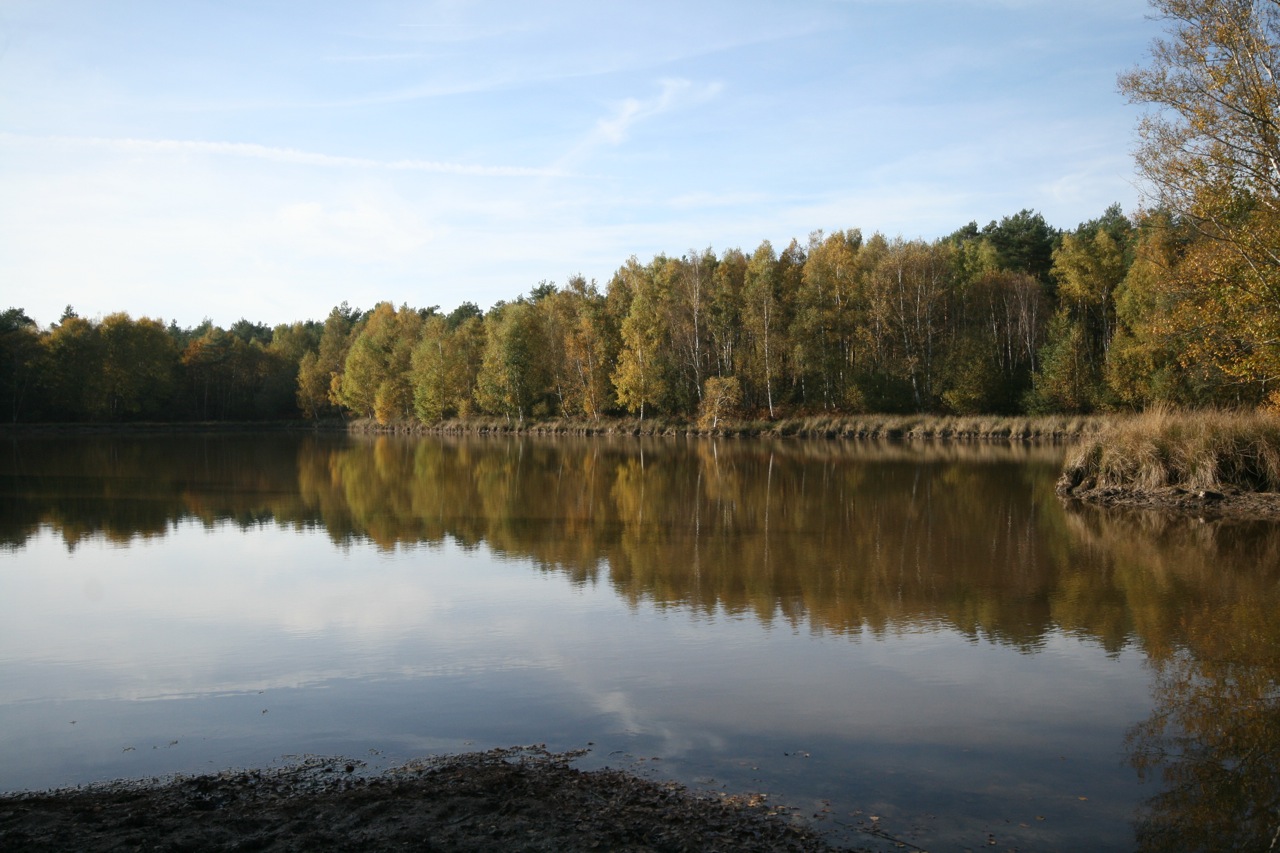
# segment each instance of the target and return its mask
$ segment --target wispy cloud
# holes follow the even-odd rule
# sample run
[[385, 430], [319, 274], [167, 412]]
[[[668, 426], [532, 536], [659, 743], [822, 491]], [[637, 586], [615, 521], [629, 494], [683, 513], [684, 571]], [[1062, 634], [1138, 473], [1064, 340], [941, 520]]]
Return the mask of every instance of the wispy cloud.
[[418, 172], [483, 177], [555, 177], [565, 175], [561, 170], [535, 167], [472, 164], [412, 159], [387, 160], [326, 154], [318, 152], [248, 143], [188, 140], [97, 137], [37, 136], [0, 132], [0, 143], [20, 144], [24, 143], [114, 150], [125, 153], [144, 154], [199, 154], [255, 159], [295, 165], [341, 168]]
[[642, 123], [674, 110], [706, 102], [718, 96], [724, 87], [719, 82], [697, 85], [685, 79], [667, 79], [660, 81], [660, 92], [651, 98], [643, 99], [628, 97], [617, 104], [609, 115], [598, 120], [591, 130], [552, 167], [558, 171], [568, 171], [570, 164], [581, 160], [593, 150], [603, 145], [618, 146], [627, 140], [633, 128]]
[[628, 97], [619, 106], [613, 115], [597, 122], [592, 140], [617, 144], [624, 142], [632, 126], [642, 121], [665, 113], [678, 106], [700, 103], [715, 97], [723, 88], [718, 82], [696, 88], [690, 81], [680, 79], [661, 81], [661, 91], [656, 97], [644, 100]]

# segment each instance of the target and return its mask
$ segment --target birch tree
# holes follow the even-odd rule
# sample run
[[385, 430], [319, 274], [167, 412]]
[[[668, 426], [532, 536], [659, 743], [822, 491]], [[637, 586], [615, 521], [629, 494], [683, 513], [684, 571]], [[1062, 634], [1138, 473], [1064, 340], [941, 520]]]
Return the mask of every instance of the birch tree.
[[[1196, 229], [1202, 237], [1233, 257], [1206, 264], [1210, 273], [1198, 288], [1220, 291], [1198, 298], [1207, 309], [1217, 305], [1229, 316], [1203, 318], [1210, 334], [1240, 339], [1221, 366], [1239, 383], [1280, 381], [1280, 80], [1280, 0], [1151, 0], [1151, 5], [1167, 25], [1166, 37], [1153, 42], [1150, 64], [1120, 76], [1120, 89], [1134, 102], [1154, 108], [1140, 121], [1137, 165], [1157, 203]], [[1225, 278], [1218, 273], [1229, 268], [1232, 274]]]

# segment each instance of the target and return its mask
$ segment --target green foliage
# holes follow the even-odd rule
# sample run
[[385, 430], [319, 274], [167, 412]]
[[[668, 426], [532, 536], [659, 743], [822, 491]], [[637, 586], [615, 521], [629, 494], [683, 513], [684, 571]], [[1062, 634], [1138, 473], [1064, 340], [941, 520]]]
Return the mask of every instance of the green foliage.
[[297, 400], [303, 415], [310, 419], [336, 414], [340, 403], [338, 395], [345, 360], [355, 334], [360, 313], [344, 302], [332, 309], [324, 324], [316, 352], [312, 355], [304, 355], [299, 364]]
[[533, 303], [518, 301], [495, 307], [485, 318], [486, 339], [476, 386], [476, 401], [481, 410], [521, 421], [533, 413], [534, 406], [548, 396], [551, 371], [546, 357], [547, 345], [545, 324]]
[[783, 308], [781, 301], [783, 281], [778, 259], [770, 242], [766, 240], [754, 252], [747, 264], [743, 280], [741, 317], [743, 333], [743, 340], [736, 372], [743, 382], [744, 398], [751, 407], [767, 406], [770, 418], [775, 416], [774, 384], [785, 346], [782, 340]]
[[104, 352], [97, 326], [77, 316], [64, 314], [62, 321], [41, 341], [45, 348], [47, 369], [45, 384], [48, 395], [48, 411], [53, 420], [87, 420], [95, 407], [93, 400], [98, 384]]
[[135, 321], [122, 312], [105, 317], [99, 328], [103, 349], [100, 377], [90, 412], [110, 420], [139, 416], [150, 418], [163, 417], [168, 410], [176, 383], [178, 352], [161, 321], [145, 318]]
[[838, 407], [846, 394], [856, 356], [856, 327], [859, 319], [855, 300], [857, 279], [856, 259], [862, 240], [860, 231], [852, 230], [825, 237], [819, 232], [811, 235], [808, 256], [796, 294], [791, 333], [790, 369], [799, 386], [802, 402], [809, 404], [820, 403], [825, 410]]
[[1139, 409], [1154, 404], [1192, 405], [1198, 400], [1210, 401], [1208, 376], [1196, 376], [1210, 367], [1204, 362], [1184, 365], [1181, 358], [1190, 348], [1183, 335], [1174, 332], [1173, 319], [1182, 298], [1170, 289], [1170, 272], [1178, 266], [1191, 235], [1184, 229], [1178, 229], [1169, 213], [1161, 211], [1146, 215], [1139, 222], [1134, 243], [1134, 260], [1115, 294], [1117, 328], [1108, 355], [1106, 370], [1107, 385], [1122, 406]]
[[449, 318], [429, 317], [424, 324], [420, 339], [412, 354], [411, 369], [415, 414], [423, 423], [433, 423], [448, 417], [468, 414], [473, 408], [473, 395], [483, 356], [485, 336], [483, 321], [476, 315], [470, 315], [451, 328]]
[[1001, 369], [996, 353], [974, 334], [959, 340], [954, 346], [949, 359], [946, 387], [941, 396], [943, 403], [949, 411], [958, 414], [976, 414], [1008, 411], [1010, 407], [1009, 392], [1013, 389]]
[[187, 346], [181, 358], [187, 383], [187, 409], [196, 420], [246, 420], [260, 417], [259, 402], [264, 379], [275, 372], [275, 360], [259, 342], [250, 343], [218, 327], [214, 327]]
[[456, 329], [466, 321], [473, 318], [478, 319], [482, 319], [484, 315], [480, 308], [470, 301], [466, 301], [461, 304], [446, 316], [446, 322], [448, 327], [451, 331]]
[[[32, 387], [41, 370], [41, 350], [38, 326], [21, 308], [11, 308], [0, 314], [0, 420], [7, 422], [17, 422], [29, 414], [32, 403]], [[34, 403], [37, 407], [40, 401], [35, 399]]]
[[1081, 226], [1074, 234], [1065, 235], [1053, 255], [1052, 273], [1056, 282], [1059, 304], [1050, 326], [1040, 371], [1036, 377], [1032, 408], [1039, 411], [1065, 411], [1088, 412], [1108, 405], [1112, 396], [1104, 377], [1109, 352], [1117, 321], [1114, 295], [1128, 272], [1133, 227], [1112, 208], [1103, 218]]
[[243, 318], [233, 323], [228, 332], [248, 344], [256, 342], [263, 346], [270, 344], [273, 337], [273, 331], [265, 324], [260, 322], [256, 323]]
[[1027, 274], [1046, 282], [1053, 264], [1052, 255], [1058, 239], [1058, 232], [1047, 224], [1042, 215], [1030, 210], [1024, 209], [1017, 214], [1002, 218], [999, 223], [993, 221], [983, 228], [982, 235], [994, 248], [999, 268]]

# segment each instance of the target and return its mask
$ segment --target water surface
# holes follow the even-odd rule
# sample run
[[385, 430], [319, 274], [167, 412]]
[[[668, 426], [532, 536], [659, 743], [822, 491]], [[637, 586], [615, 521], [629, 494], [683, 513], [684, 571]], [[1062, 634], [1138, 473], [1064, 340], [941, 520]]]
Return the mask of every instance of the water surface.
[[1276, 528], [1062, 507], [1052, 492], [1062, 450], [1024, 447], [671, 440], [396, 439], [266, 436], [27, 438], [7, 443], [0, 469], [0, 791], [281, 762], [305, 753], [362, 757], [375, 768], [425, 754], [534, 743], [592, 750], [580, 766], [617, 766], [710, 789], [763, 791], [860, 844], [878, 845], [866, 826], [927, 849], [1167, 849], [1269, 840], [1277, 790], [1280, 546]]

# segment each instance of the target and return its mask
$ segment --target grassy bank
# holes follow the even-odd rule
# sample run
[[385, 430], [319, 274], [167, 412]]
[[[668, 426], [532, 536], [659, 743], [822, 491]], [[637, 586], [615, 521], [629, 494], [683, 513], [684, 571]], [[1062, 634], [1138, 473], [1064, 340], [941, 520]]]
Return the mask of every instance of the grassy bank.
[[480, 434], [592, 435], [685, 435], [735, 437], [785, 437], [808, 438], [1042, 441], [1076, 439], [1100, 433], [1115, 418], [1111, 416], [1012, 416], [859, 415], [794, 417], [777, 420], [722, 420], [715, 429], [707, 429], [687, 421], [659, 418], [605, 418], [597, 421], [561, 418], [545, 420], [510, 421], [500, 418], [473, 418], [449, 420], [430, 425], [417, 422], [382, 424], [369, 420], [351, 422], [350, 428], [357, 432]]
[[1280, 416], [1268, 412], [1188, 411], [1155, 409], [1136, 416], [1108, 421], [1100, 431], [1086, 438], [1068, 455], [1059, 491], [1073, 495], [1094, 490], [1153, 492], [1172, 488], [1196, 492], [1280, 492]]

